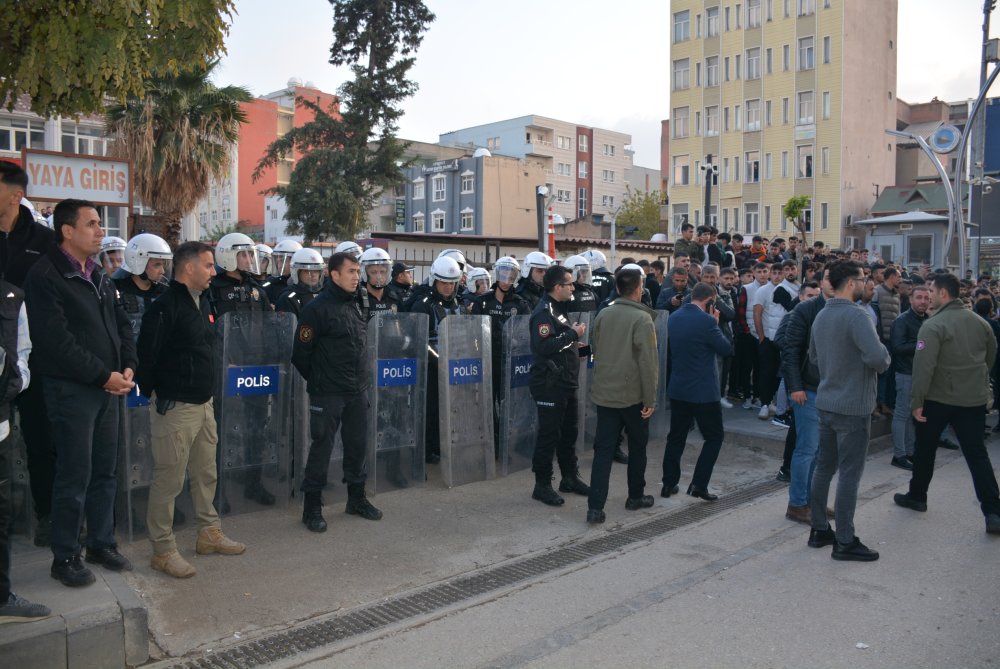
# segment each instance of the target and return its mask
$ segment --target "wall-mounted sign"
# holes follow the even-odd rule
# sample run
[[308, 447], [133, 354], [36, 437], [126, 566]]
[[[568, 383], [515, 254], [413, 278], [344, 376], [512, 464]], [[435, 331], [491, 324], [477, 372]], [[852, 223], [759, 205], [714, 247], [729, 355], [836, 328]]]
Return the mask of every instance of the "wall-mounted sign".
[[57, 201], [70, 198], [88, 200], [98, 205], [131, 207], [131, 192], [130, 165], [128, 161], [92, 156], [22, 149], [22, 165], [29, 177], [27, 198]]

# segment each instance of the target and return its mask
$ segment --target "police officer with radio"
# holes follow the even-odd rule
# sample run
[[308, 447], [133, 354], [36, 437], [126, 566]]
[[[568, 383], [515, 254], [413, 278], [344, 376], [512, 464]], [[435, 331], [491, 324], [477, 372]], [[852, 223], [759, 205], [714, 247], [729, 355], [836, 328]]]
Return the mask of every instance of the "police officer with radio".
[[345, 512], [370, 520], [380, 520], [383, 514], [367, 500], [365, 490], [367, 474], [366, 448], [368, 424], [368, 390], [372, 378], [367, 347], [367, 320], [356, 300], [360, 279], [360, 266], [351, 253], [337, 252], [328, 260], [329, 283], [323, 291], [302, 310], [293, 346], [292, 362], [306, 380], [309, 397], [311, 443], [301, 486], [304, 497], [302, 521], [311, 532], [324, 532], [328, 526], [322, 515], [322, 492], [327, 484], [329, 463], [338, 429], [343, 441], [343, 481], [349, 489]]
[[589, 348], [579, 342], [587, 327], [570, 319], [567, 309], [574, 288], [571, 273], [565, 266], [555, 265], [546, 270], [542, 279], [546, 294], [532, 313], [529, 327], [534, 361], [531, 368], [530, 392], [536, 403], [538, 414], [538, 429], [532, 467], [536, 480], [532, 498], [552, 506], [562, 505], [565, 501], [552, 487], [553, 453], [557, 458], [562, 476], [559, 491], [589, 496], [589, 487], [580, 479], [575, 448], [578, 431], [578, 409], [577, 394], [580, 358], [590, 354]]

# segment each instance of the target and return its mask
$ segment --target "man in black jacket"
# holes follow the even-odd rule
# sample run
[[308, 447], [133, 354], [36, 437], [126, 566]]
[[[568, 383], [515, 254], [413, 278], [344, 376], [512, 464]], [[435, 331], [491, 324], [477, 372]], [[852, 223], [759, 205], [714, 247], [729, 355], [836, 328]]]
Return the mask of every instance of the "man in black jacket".
[[902, 469], [913, 470], [912, 458], [916, 442], [915, 425], [910, 410], [912, 383], [912, 368], [920, 327], [927, 318], [927, 311], [930, 304], [930, 290], [926, 285], [914, 286], [910, 299], [910, 307], [893, 321], [890, 331], [890, 349], [893, 359], [896, 389], [896, 398], [892, 422], [893, 457], [890, 464]]
[[553, 454], [557, 458], [562, 475], [559, 490], [589, 496], [589, 487], [579, 477], [575, 445], [578, 433], [578, 411], [577, 392], [581, 352], [590, 353], [580, 341], [586, 329], [585, 325], [570, 320], [567, 308], [574, 289], [571, 272], [565, 266], [555, 265], [544, 271], [543, 284], [546, 294], [532, 313], [529, 329], [534, 360], [531, 367], [530, 392], [536, 403], [538, 415], [538, 429], [532, 466], [536, 481], [532, 495], [534, 499], [553, 506], [563, 505], [564, 501], [551, 486], [553, 474]]
[[371, 520], [380, 520], [383, 514], [366, 499], [365, 486], [367, 475], [366, 457], [368, 400], [367, 393], [371, 378], [367, 347], [367, 321], [356, 300], [360, 277], [360, 265], [352, 253], [339, 252], [331, 256], [328, 263], [330, 282], [321, 294], [304, 307], [300, 315], [292, 352], [292, 362], [306, 380], [309, 399], [311, 443], [301, 486], [304, 495], [303, 522], [311, 532], [324, 532], [328, 526], [322, 515], [322, 492], [327, 484], [329, 464], [336, 434], [340, 430], [343, 443], [343, 481], [349, 487], [346, 512]]
[[152, 440], [153, 472], [146, 520], [153, 549], [152, 568], [177, 578], [193, 577], [195, 569], [178, 553], [173, 528], [175, 498], [182, 490], [187, 472], [190, 483], [190, 493], [199, 532], [196, 544], [196, 553], [236, 555], [245, 552], [245, 545], [225, 537], [213, 501], [217, 483], [216, 457], [217, 443], [217, 425], [214, 417], [212, 368], [215, 337], [211, 309], [206, 293], [215, 272], [212, 248], [200, 242], [188, 242], [179, 246], [174, 256], [175, 274], [165, 293], [150, 304], [142, 320], [138, 341], [138, 365], [136, 380], [143, 395], [154, 399], [155, 411], [150, 414]]
[[128, 560], [117, 551], [113, 528], [119, 431], [119, 399], [134, 387], [135, 347], [130, 322], [117, 299], [114, 285], [91, 257], [99, 252], [104, 233], [95, 205], [81, 200], [65, 200], [57, 205], [54, 215], [55, 236], [59, 246], [52, 249], [33, 266], [26, 279], [25, 289], [35, 354], [35, 373], [44, 377], [43, 388], [52, 437], [58, 451], [53, 488], [51, 545], [54, 558], [50, 574], [66, 586], [83, 586], [94, 582], [95, 577], [81, 562], [79, 536], [85, 516], [87, 523], [87, 561], [118, 571], [132, 568]]

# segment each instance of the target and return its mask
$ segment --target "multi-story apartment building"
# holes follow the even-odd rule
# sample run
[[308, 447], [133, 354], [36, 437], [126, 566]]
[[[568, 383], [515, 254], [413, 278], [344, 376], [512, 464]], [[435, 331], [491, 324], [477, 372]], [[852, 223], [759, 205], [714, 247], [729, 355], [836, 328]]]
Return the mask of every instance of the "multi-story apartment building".
[[793, 195], [807, 195], [813, 204], [807, 213], [808, 239], [839, 245], [849, 242], [848, 226], [864, 217], [874, 200], [873, 185], [894, 183], [896, 141], [883, 131], [896, 128], [896, 32], [897, 0], [675, 0], [671, 3], [670, 48], [670, 197], [673, 232], [685, 221], [705, 222], [705, 166], [709, 156], [715, 169], [707, 220], [721, 230], [773, 236], [790, 233], [791, 226], [782, 216], [782, 206]]
[[552, 205], [553, 211], [569, 221], [595, 214], [611, 214], [620, 206], [628, 182], [627, 173], [632, 168], [631, 153], [625, 149], [631, 145], [631, 135], [535, 115], [530, 115], [449, 132], [439, 136], [439, 143], [446, 146], [458, 146], [472, 150], [478, 147], [486, 148], [495, 154], [535, 160], [541, 163], [545, 171], [545, 184], [555, 197]]

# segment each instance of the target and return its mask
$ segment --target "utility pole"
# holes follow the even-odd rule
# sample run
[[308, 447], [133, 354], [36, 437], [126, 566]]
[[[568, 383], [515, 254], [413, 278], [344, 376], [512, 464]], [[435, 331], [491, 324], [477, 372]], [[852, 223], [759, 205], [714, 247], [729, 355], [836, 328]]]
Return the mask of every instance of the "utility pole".
[[[985, 173], [985, 157], [984, 153], [985, 137], [985, 113], [975, 119], [972, 131], [971, 164], [969, 173], [970, 181], [977, 181], [982, 185]], [[990, 25], [991, 13], [996, 6], [996, 0], [984, 0], [983, 8], [982, 47], [979, 87], [981, 91], [986, 82], [988, 73], [990, 34]], [[981, 262], [979, 256], [983, 223], [982, 216], [982, 207], [980, 206], [975, 222], [979, 225], [977, 229], [976, 262], [976, 276], [981, 272]], [[970, 209], [968, 219], [973, 220], [972, 193], [970, 193], [969, 203]], [[963, 256], [966, 251], [963, 247], [960, 252]], [[980, 186], [980, 200], [982, 197], [982, 186]]]
[[703, 225], [707, 226], [711, 226], [710, 218], [711, 200], [711, 195], [714, 177], [717, 173], [717, 167], [712, 164], [712, 154], [708, 154], [705, 159], [705, 163], [701, 168], [704, 173], [705, 187], [704, 221]]

